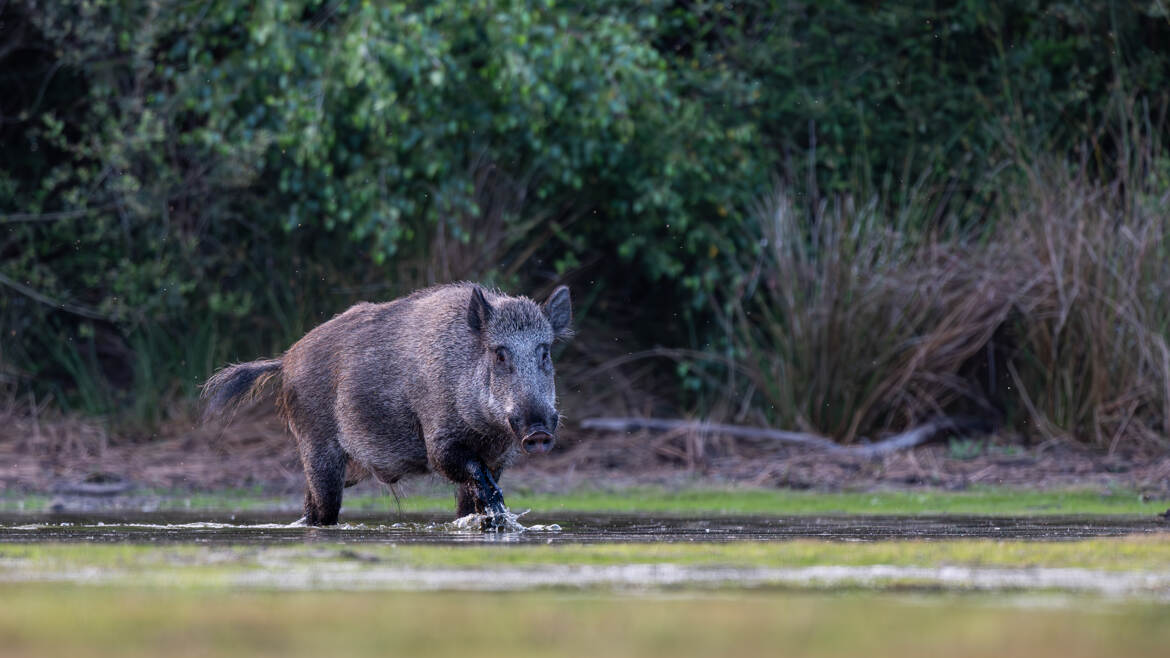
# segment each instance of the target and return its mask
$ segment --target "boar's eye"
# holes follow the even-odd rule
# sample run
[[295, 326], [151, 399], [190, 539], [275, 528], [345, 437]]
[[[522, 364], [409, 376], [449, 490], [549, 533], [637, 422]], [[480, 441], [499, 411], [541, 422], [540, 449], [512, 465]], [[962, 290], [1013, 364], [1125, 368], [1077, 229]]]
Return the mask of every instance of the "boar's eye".
[[545, 345], [541, 345], [538, 349], [539, 349], [539, 358], [542, 365], [549, 365], [551, 361], [549, 347]]
[[496, 362], [499, 364], [506, 364], [508, 360], [508, 355], [507, 348], [501, 346], [496, 348], [495, 347], [495, 352]]

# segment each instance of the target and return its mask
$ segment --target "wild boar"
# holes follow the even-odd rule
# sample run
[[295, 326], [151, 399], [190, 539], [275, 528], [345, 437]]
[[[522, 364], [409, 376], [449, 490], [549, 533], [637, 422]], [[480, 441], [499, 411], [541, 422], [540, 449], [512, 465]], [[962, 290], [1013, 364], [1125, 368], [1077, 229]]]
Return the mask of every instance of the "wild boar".
[[457, 516], [478, 512], [488, 515], [490, 524], [503, 525], [506, 508], [497, 482], [502, 471], [520, 452], [538, 454], [550, 451], [559, 422], [551, 351], [554, 341], [571, 336], [571, 305], [568, 287], [557, 287], [543, 304], [468, 283], [435, 286], [384, 304], [360, 303], [310, 331], [279, 358], [230, 365], [215, 373], [202, 387], [208, 414], [219, 414], [243, 398], [263, 393], [267, 381], [277, 380], [276, 405], [296, 440], [307, 481], [303, 520], [312, 526], [337, 524], [343, 489], [372, 476], [389, 485], [408, 475], [437, 472], [456, 484]]

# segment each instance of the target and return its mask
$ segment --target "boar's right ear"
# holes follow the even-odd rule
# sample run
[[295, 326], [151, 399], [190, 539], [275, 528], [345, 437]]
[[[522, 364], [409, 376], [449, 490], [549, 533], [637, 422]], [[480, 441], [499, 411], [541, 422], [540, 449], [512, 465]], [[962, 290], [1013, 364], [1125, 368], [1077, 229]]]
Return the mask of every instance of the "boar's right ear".
[[479, 286], [473, 286], [467, 313], [467, 321], [472, 330], [477, 333], [481, 333], [487, 325], [492, 315], [492, 308], [484, 296], [482, 290]]
[[541, 307], [544, 314], [550, 323], [556, 338], [566, 338], [572, 335], [571, 325], [572, 315], [569, 287], [561, 285], [555, 289]]

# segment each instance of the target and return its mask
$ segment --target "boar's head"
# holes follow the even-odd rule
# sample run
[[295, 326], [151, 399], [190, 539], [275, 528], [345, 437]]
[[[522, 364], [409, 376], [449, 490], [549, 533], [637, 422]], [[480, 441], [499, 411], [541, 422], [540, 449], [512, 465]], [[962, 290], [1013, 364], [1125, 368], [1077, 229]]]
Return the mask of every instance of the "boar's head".
[[489, 424], [512, 434], [526, 453], [539, 454], [551, 450], [558, 421], [551, 349], [555, 340], [571, 334], [571, 302], [568, 288], [560, 285], [541, 306], [526, 298], [500, 297], [490, 302], [477, 285], [472, 290], [467, 313], [468, 324], [477, 339], [479, 363], [475, 369], [486, 382], [486, 389], [479, 392], [481, 413]]

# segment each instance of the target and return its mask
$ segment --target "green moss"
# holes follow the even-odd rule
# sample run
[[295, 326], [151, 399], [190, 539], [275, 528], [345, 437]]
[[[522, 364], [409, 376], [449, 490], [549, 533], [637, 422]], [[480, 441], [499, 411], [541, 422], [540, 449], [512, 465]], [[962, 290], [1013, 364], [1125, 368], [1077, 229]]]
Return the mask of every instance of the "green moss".
[[1170, 569], [1170, 536], [1149, 538], [1142, 537], [1064, 542], [1043, 542], [972, 540], [950, 541], [885, 541], [865, 543], [824, 542], [813, 540], [778, 542], [740, 542], [720, 544], [677, 543], [667, 544], [617, 544], [510, 547], [504, 550], [490, 546], [474, 547], [438, 547], [413, 545], [372, 551], [370, 555], [411, 564], [433, 566], [520, 566], [542, 564], [577, 564], [610, 565], [638, 563], [662, 563], [715, 566], [794, 567], [828, 564], [858, 566], [872, 565], [927, 566], [955, 565], [1009, 567], [1074, 567], [1117, 570]]
[[1162, 509], [1155, 503], [1145, 502], [1134, 492], [1104, 493], [1091, 491], [1027, 491], [1004, 489], [977, 489], [961, 492], [926, 491], [844, 492], [810, 492], [769, 489], [687, 489], [676, 491], [652, 488], [637, 488], [619, 491], [578, 491], [563, 495], [521, 495], [510, 498], [510, 505], [517, 509], [531, 508], [542, 512], [556, 510], [642, 513], [765, 514], [769, 515], [836, 514], [905, 514], [922, 515], [945, 514], [988, 515], [1101, 514], [1151, 514]]
[[192, 575], [195, 582], [207, 574], [263, 568], [272, 564], [358, 562], [394, 566], [445, 568], [481, 568], [577, 565], [672, 564], [695, 566], [769, 567], [797, 567], [815, 565], [971, 566], [976, 567], [1070, 567], [1109, 570], [1170, 570], [1170, 534], [1061, 542], [975, 540], [927, 541], [826, 542], [811, 540], [772, 542], [551, 545], [410, 545], [317, 543], [306, 545], [267, 546], [235, 545], [229, 546], [125, 544], [27, 544], [0, 546], [0, 575], [7, 571], [51, 573], [95, 569], [132, 575]]

